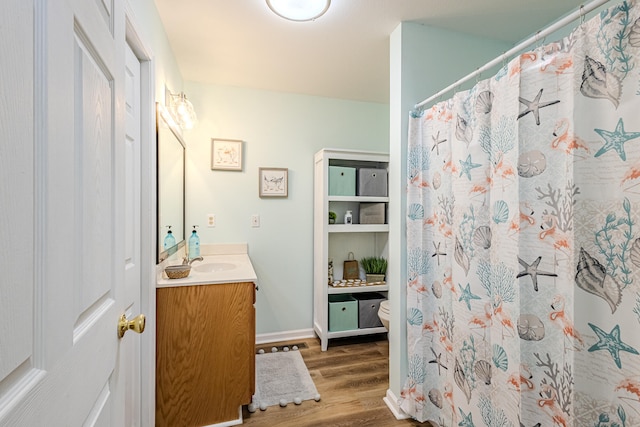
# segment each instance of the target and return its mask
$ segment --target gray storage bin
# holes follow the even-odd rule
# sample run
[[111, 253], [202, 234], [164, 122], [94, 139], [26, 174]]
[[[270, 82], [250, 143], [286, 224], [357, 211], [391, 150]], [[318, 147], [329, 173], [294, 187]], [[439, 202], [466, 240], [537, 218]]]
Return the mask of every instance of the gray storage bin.
[[357, 293], [352, 295], [358, 302], [358, 327], [361, 329], [367, 328], [384, 327], [378, 315], [379, 306], [382, 301], [386, 299], [384, 295], [374, 292], [368, 292], [364, 293]]
[[359, 203], [359, 224], [385, 224], [385, 203]]
[[360, 168], [358, 171], [358, 196], [364, 196], [385, 197], [388, 195], [387, 186], [387, 171], [383, 169]]

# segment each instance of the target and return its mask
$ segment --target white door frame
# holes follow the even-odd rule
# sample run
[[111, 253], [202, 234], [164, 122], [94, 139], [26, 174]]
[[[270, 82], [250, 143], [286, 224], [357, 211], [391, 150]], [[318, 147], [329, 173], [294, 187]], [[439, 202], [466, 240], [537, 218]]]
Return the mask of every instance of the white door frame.
[[155, 426], [155, 365], [156, 329], [155, 325], [156, 309], [155, 283], [156, 279], [156, 210], [157, 206], [156, 187], [156, 172], [155, 91], [155, 66], [152, 51], [140, 36], [140, 26], [136, 21], [133, 10], [128, 0], [125, 3], [126, 27], [126, 41], [140, 62], [141, 92], [141, 118], [140, 135], [142, 143], [141, 148], [141, 195], [140, 199], [141, 207], [141, 275], [140, 279], [141, 289], [141, 311], [148, 318], [145, 333], [140, 336], [141, 340], [141, 426]]

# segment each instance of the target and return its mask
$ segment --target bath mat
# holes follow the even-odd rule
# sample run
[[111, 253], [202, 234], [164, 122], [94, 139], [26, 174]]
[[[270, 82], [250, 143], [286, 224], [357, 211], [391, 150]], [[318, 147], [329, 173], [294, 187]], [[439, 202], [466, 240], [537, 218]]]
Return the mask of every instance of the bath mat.
[[271, 353], [257, 354], [255, 358], [256, 362], [256, 390], [253, 402], [258, 407], [278, 405], [282, 402], [288, 403], [316, 399], [318, 395], [316, 388], [299, 351], [280, 351]]

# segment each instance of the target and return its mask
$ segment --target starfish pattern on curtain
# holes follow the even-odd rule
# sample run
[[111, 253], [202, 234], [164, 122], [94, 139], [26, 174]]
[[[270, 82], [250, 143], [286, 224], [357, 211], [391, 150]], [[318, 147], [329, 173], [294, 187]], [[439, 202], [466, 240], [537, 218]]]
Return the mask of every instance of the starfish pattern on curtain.
[[400, 397], [401, 408], [419, 421], [429, 420], [439, 426], [490, 427], [572, 426], [577, 427], [627, 427], [640, 425], [640, 159], [640, 8], [632, 1], [611, 6], [561, 40], [523, 54], [509, 62], [496, 75], [425, 110], [411, 113], [407, 154], [407, 301], [408, 375]]

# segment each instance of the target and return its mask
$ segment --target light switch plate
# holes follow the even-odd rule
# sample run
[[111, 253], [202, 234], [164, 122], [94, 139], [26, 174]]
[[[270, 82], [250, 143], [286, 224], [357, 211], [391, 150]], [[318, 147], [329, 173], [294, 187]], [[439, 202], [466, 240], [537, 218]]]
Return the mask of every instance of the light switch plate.
[[258, 228], [256, 227], [260, 227], [260, 216], [257, 214], [253, 214], [251, 217], [251, 227]]

